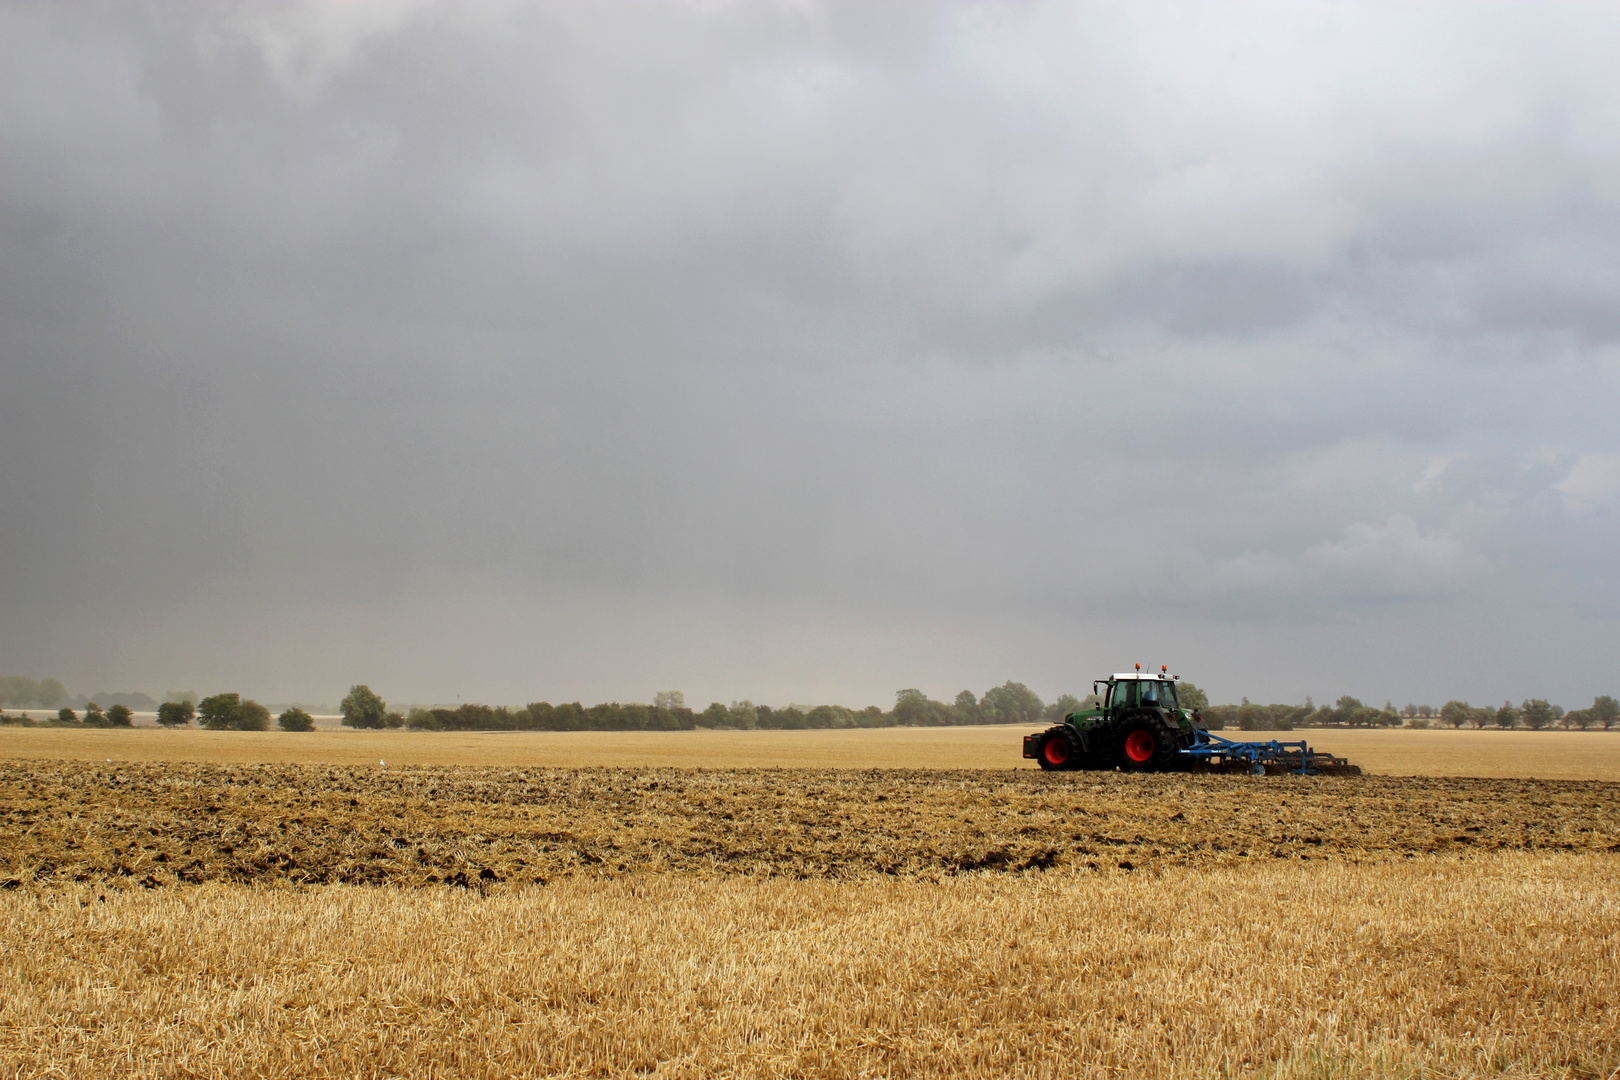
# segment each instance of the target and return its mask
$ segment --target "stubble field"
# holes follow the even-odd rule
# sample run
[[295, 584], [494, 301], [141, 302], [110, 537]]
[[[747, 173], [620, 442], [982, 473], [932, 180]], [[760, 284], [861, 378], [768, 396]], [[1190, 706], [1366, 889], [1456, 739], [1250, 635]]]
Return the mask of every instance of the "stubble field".
[[[452, 736], [398, 733], [275, 734], [33, 731], [26, 736], [121, 736], [130, 754], [41, 755], [49, 741], [0, 743], [0, 1076], [1213, 1076], [1612, 1077], [1620, 1065], [1620, 784], [1610, 779], [1334, 778], [1040, 773], [994, 758], [973, 768], [797, 768], [740, 768], [794, 740], [738, 741], [710, 766], [556, 767], [557, 742], [499, 735], [504, 765], [404, 764], [392, 744], [463, 754]], [[150, 736], [195, 758], [215, 741], [303, 753], [365, 752], [364, 761], [159, 761]], [[936, 761], [979, 754], [1009, 729], [967, 729], [935, 743]], [[847, 761], [873, 746], [817, 733], [736, 733], [820, 737]], [[1581, 747], [1577, 735], [1503, 733], [1513, 738]], [[1361, 761], [1332, 732], [1311, 740]], [[525, 742], [551, 766], [510, 757]], [[627, 749], [597, 735], [601, 755]]]
[[[912, 769], [1036, 769], [1035, 763], [1021, 758], [1022, 725], [970, 727], [785, 731], [567, 732], [496, 732], [470, 733], [330, 730], [307, 733], [134, 729], [0, 728], [0, 759], [11, 758], [218, 763], [324, 763], [336, 765], [482, 765], [578, 768], [605, 767]], [[1313, 747], [1345, 756], [1373, 775], [1485, 777], [1620, 781], [1620, 732], [1393, 730], [1340, 729], [1269, 733], [1221, 732], [1231, 738], [1307, 739]]]

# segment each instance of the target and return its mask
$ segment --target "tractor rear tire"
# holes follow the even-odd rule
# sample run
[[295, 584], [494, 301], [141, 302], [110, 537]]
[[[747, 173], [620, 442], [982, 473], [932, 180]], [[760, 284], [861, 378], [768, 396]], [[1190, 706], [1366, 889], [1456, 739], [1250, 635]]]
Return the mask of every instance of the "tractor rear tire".
[[1074, 768], [1078, 762], [1079, 754], [1067, 736], [1060, 731], [1052, 733], [1042, 742], [1038, 756], [1040, 768], [1047, 771], [1059, 771]]
[[1121, 770], [1131, 772], [1164, 771], [1170, 769], [1179, 749], [1177, 736], [1167, 721], [1156, 712], [1144, 710], [1127, 718], [1118, 729], [1115, 754], [1116, 762]]

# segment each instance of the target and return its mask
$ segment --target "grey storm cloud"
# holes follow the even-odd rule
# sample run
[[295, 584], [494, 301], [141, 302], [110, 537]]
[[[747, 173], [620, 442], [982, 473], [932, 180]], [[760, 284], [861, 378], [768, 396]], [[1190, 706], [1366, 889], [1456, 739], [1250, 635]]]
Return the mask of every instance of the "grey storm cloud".
[[357, 680], [402, 700], [644, 699], [668, 685], [695, 699], [884, 701], [900, 685], [945, 697], [1017, 677], [1049, 698], [1131, 661], [1168, 662], [1220, 698], [1548, 696], [1572, 707], [1612, 686], [1620, 583], [1620, 385], [1620, 12], [1595, 6], [336, 2], [0, 5], [0, 668], [92, 685], [234, 687], [261, 697], [333, 700]]

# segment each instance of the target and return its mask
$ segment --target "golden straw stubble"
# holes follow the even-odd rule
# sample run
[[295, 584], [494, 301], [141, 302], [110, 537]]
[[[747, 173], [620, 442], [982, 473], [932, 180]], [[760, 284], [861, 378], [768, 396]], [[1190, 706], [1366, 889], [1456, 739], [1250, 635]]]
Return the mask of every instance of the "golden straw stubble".
[[1205, 1077], [1605, 1077], [1619, 1065], [1615, 1003], [1620, 997], [1620, 860], [1608, 855], [1502, 853], [1466, 860], [1436, 857], [1376, 865], [1313, 861], [1169, 868], [1160, 873], [1031, 872], [946, 879], [762, 880], [644, 873], [490, 891], [333, 887], [301, 890], [212, 885], [178, 890], [9, 892], [0, 900], [0, 1075], [90, 1077], [610, 1076]]

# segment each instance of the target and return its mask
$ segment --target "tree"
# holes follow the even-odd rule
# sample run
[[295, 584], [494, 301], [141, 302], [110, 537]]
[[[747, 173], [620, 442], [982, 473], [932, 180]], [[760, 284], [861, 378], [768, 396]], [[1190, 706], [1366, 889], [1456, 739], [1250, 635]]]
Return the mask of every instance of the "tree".
[[251, 700], [243, 700], [238, 707], [234, 729], [244, 731], [265, 731], [269, 729], [271, 716], [269, 711], [264, 705]]
[[809, 727], [805, 712], [795, 705], [790, 704], [783, 708], [773, 710], [772, 719], [772, 725], [776, 728], [782, 730], [801, 730]]
[[386, 724], [388, 710], [385, 702], [365, 685], [356, 683], [341, 702], [342, 725], [360, 729], [382, 729]]
[[1424, 704], [1418, 706], [1418, 715], [1425, 717], [1434, 717], [1434, 712], [1433, 707], [1430, 705]]
[[235, 728], [237, 721], [237, 714], [242, 704], [239, 693], [233, 692], [213, 695], [203, 699], [198, 703], [196, 710], [200, 725], [210, 730], [229, 730]]
[[1505, 701], [1502, 707], [1496, 711], [1494, 719], [1498, 727], [1504, 729], [1511, 729], [1517, 727], [1520, 720], [1519, 712], [1512, 706], [1511, 701]]
[[760, 709], [747, 699], [740, 701], [733, 701], [727, 712], [729, 726], [744, 729], [758, 728], [760, 721]]
[[1071, 713], [1082, 711], [1084, 706], [1081, 700], [1073, 694], [1064, 693], [1056, 700], [1045, 708], [1045, 718], [1052, 723], [1061, 723]]
[[1040, 723], [1044, 709], [1041, 699], [1023, 684], [1009, 680], [1004, 685], [987, 690], [980, 702], [980, 708], [986, 722], [1004, 724], [1018, 723], [1032, 725]]
[[1363, 705], [1355, 696], [1343, 695], [1336, 701], [1331, 714], [1333, 722], [1346, 726], [1359, 727], [1381, 726], [1391, 722], [1394, 712], [1387, 713], [1374, 707]]
[[132, 710], [121, 702], [113, 705], [107, 710], [106, 719], [109, 726], [116, 727], [133, 727]]
[[981, 722], [983, 718], [977, 699], [970, 690], [963, 690], [955, 697], [954, 706], [959, 718], [959, 723], [966, 724], [976, 724]]
[[1590, 711], [1595, 720], [1606, 732], [1620, 723], [1620, 705], [1613, 696], [1604, 695], [1596, 697]]
[[75, 724], [79, 722], [77, 715], [71, 707], [63, 706], [58, 710], [57, 717], [59, 723]]
[[1177, 701], [1183, 708], [1192, 709], [1203, 709], [1209, 707], [1209, 701], [1206, 693], [1195, 685], [1189, 682], [1180, 682], [1177, 686]]
[[195, 715], [195, 704], [187, 699], [182, 701], [167, 701], [159, 705], [157, 712], [157, 721], [159, 725], [169, 728], [189, 725]]
[[1451, 700], [1441, 707], [1440, 714], [1440, 721], [1456, 730], [1470, 721], [1472, 709], [1467, 701]]
[[102, 727], [108, 726], [106, 716], [98, 704], [94, 702], [86, 703], [84, 717], [82, 723], [87, 726]]
[[1495, 720], [1496, 712], [1488, 707], [1481, 706], [1474, 708], [1469, 719], [1474, 729], [1483, 729]]
[[654, 707], [672, 710], [679, 708], [685, 708], [684, 692], [679, 690], [671, 690], [667, 691], [657, 691], [654, 696]]
[[1520, 714], [1524, 724], [1532, 730], [1540, 730], [1550, 726], [1556, 718], [1551, 705], [1543, 699], [1527, 699], [1521, 704]]
[[308, 732], [314, 730], [314, 722], [312, 717], [304, 710], [296, 706], [291, 706], [277, 717], [277, 725], [282, 731], [297, 732]]
[[912, 726], [926, 721], [930, 702], [921, 690], [914, 688], [908, 688], [896, 691], [896, 703], [892, 712], [896, 723], [903, 726]]
[[1590, 710], [1584, 709], [1571, 710], [1563, 715], [1559, 721], [1566, 730], [1585, 730], [1593, 721]]
[[730, 726], [730, 716], [729, 711], [725, 705], [719, 702], [712, 702], [701, 715], [707, 727], [722, 728]]

